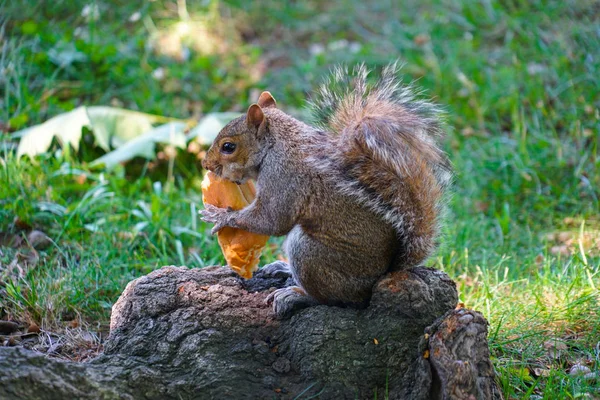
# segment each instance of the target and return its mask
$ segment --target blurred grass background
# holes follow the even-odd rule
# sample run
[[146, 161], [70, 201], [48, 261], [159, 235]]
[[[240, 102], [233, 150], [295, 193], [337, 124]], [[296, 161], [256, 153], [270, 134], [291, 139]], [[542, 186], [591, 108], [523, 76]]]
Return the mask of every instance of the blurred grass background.
[[[490, 345], [502, 389], [507, 398], [599, 398], [600, 340], [599, 270], [600, 258], [600, 110], [600, 2], [588, 0], [449, 0], [360, 2], [356, 0], [321, 1], [149, 1], [141, 2], [0, 0], [0, 318], [31, 322], [60, 335], [76, 325], [103, 337], [112, 305], [128, 281], [163, 265], [178, 264], [199, 267], [223, 262], [217, 243], [195, 213], [200, 208], [198, 151], [161, 152], [153, 162], [136, 161], [112, 171], [91, 170], [87, 163], [95, 149], [89, 142], [75, 157], [55, 149], [33, 161], [15, 159], [13, 132], [82, 105], [108, 105], [179, 118], [199, 118], [211, 111], [243, 111], [264, 88], [272, 92], [281, 108], [305, 118], [304, 101], [335, 64], [364, 62], [375, 70], [395, 58], [404, 61], [405, 82], [413, 81], [448, 112], [448, 137], [445, 145], [457, 172], [442, 248], [428, 264], [444, 270], [456, 280], [465, 306], [479, 309], [490, 322]], [[43, 252], [25, 249], [7, 241], [34, 229], [44, 231], [53, 241]], [[569, 373], [577, 365], [587, 367], [595, 378]], [[277, 239], [263, 259], [269, 261], [279, 255]], [[167, 177], [164, 166], [174, 156], [175, 172]]]

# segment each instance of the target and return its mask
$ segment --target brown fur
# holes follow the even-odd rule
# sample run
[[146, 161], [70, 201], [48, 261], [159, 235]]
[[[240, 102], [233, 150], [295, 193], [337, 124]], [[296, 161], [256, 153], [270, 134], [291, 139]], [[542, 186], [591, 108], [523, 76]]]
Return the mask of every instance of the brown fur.
[[[230, 226], [268, 235], [287, 235], [286, 248], [295, 280], [309, 296], [328, 304], [362, 304], [369, 299], [372, 286], [385, 272], [421, 264], [435, 247], [443, 192], [449, 181], [449, 164], [445, 155], [437, 146], [436, 140], [441, 136], [437, 118], [423, 111], [424, 103], [410, 103], [411, 98], [384, 70], [384, 76], [377, 86], [368, 87], [364, 72], [342, 96], [327, 92], [323, 96], [323, 109], [331, 107], [326, 126], [329, 132], [309, 126], [278, 110], [270, 93], [264, 92], [246, 115], [234, 120], [221, 131], [207, 154], [204, 166], [230, 180], [242, 182], [249, 178], [257, 179], [257, 197], [249, 207], [239, 211], [219, 210], [204, 211], [205, 221], [216, 223], [215, 228]], [[228, 141], [237, 145], [234, 154], [224, 154], [221, 147]], [[286, 299], [299, 297], [295, 296], [279, 296]]]

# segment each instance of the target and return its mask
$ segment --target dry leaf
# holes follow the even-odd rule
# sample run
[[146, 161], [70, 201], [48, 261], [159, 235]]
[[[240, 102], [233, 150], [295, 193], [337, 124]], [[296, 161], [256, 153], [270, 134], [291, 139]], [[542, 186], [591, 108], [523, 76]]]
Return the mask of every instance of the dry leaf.
[[583, 375], [587, 374], [591, 372], [590, 368], [581, 364], [577, 363], [572, 366], [569, 371], [569, 375], [573, 376], [578, 375]]
[[559, 246], [553, 246], [550, 250], [551, 253], [555, 255], [559, 255], [568, 256], [570, 253], [568, 247], [569, 246], [563, 245]]
[[536, 376], [541, 377], [547, 377], [550, 375], [551, 371], [551, 370], [543, 368], [533, 368], [533, 372]]
[[564, 342], [556, 340], [549, 340], [543, 343], [543, 345], [549, 357], [556, 359], [560, 358], [563, 353], [567, 350], [567, 346]]
[[538, 254], [535, 259], [535, 263], [538, 265], [542, 264], [544, 262], [545, 258], [543, 254]]

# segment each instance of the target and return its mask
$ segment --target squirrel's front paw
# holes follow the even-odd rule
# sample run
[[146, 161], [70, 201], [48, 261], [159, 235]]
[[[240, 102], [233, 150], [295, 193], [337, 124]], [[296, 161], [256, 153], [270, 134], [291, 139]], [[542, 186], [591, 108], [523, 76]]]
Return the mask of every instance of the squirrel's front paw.
[[213, 235], [217, 233], [221, 229], [229, 224], [231, 213], [234, 211], [230, 208], [220, 208], [209, 204], [205, 204], [205, 209], [198, 212], [202, 215], [202, 221], [215, 224], [211, 231]]
[[255, 276], [263, 278], [286, 279], [291, 278], [292, 274], [290, 268], [288, 264], [282, 261], [276, 261], [264, 266], [258, 270], [255, 274]]
[[319, 302], [308, 295], [301, 287], [295, 286], [291, 286], [279, 289], [278, 289], [273, 292], [267, 297], [266, 302], [273, 304], [273, 310], [277, 319], [287, 319], [295, 312], [301, 309], [320, 304]]

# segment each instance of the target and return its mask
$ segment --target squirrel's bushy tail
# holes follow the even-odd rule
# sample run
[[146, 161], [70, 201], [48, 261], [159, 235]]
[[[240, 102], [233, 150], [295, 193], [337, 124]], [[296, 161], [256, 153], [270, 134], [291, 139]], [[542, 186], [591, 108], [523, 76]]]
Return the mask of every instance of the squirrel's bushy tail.
[[392, 269], [397, 269], [417, 265], [424, 261], [436, 246], [439, 229], [439, 219], [443, 204], [443, 192], [451, 180], [451, 167], [447, 156], [438, 146], [438, 142], [443, 136], [441, 125], [441, 111], [430, 103], [416, 98], [417, 94], [411, 86], [402, 84], [398, 78], [399, 66], [395, 63], [384, 68], [380, 79], [375, 82], [369, 82], [369, 70], [363, 65], [358, 66], [350, 73], [347, 69], [337, 68], [310, 104], [314, 115], [325, 131], [331, 132], [333, 145], [331, 152], [319, 160], [315, 160], [323, 171], [335, 169], [336, 183], [341, 190], [361, 202], [380, 215], [394, 227], [402, 244], [401, 251]]

